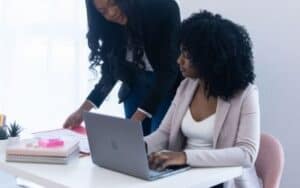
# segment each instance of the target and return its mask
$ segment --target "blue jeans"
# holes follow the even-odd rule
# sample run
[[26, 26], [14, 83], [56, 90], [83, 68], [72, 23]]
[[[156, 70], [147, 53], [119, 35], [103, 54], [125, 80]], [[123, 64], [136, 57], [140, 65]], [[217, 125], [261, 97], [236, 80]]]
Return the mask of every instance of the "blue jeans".
[[[124, 109], [126, 118], [131, 118], [131, 117], [136, 111], [139, 106], [147, 94], [150, 88], [154, 83], [155, 74], [152, 72], [142, 72], [131, 86], [130, 91], [128, 95], [124, 100]], [[158, 128], [168, 109], [172, 101], [173, 97], [171, 94], [170, 94], [162, 100], [157, 109], [152, 115], [152, 118], [146, 118], [142, 123], [144, 136], [146, 136], [153, 132]]]

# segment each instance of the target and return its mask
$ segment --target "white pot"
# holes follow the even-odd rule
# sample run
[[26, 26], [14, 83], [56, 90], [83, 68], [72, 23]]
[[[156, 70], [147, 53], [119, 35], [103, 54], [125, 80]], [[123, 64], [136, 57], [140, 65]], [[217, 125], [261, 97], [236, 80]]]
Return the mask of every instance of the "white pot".
[[20, 137], [19, 136], [17, 137], [9, 137], [8, 140], [8, 144], [14, 144], [19, 142], [20, 141]]
[[6, 140], [0, 140], [0, 153], [2, 153], [6, 151], [6, 148], [8, 143], [8, 139], [4, 139]]

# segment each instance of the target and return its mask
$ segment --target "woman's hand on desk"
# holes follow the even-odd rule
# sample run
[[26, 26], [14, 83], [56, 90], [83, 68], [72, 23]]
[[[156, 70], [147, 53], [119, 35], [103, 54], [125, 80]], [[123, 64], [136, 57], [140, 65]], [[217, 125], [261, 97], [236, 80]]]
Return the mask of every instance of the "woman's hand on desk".
[[80, 126], [80, 124], [81, 124], [83, 120], [82, 116], [82, 112], [80, 110], [76, 110], [78, 111], [73, 112], [67, 119], [63, 125], [63, 128], [67, 128], [71, 129], [75, 127]]
[[83, 111], [89, 111], [94, 107], [92, 103], [88, 101], [85, 101], [80, 107], [80, 108], [71, 114], [67, 119], [63, 125], [63, 128], [67, 128], [71, 129], [75, 127], [80, 126], [83, 120], [82, 113], [83, 115]]
[[151, 169], [158, 170], [162, 170], [168, 167], [168, 166], [181, 165], [185, 165], [186, 163], [186, 156], [184, 152], [179, 152], [163, 151], [159, 151], [161, 152], [157, 152], [150, 154], [149, 159], [149, 165]]

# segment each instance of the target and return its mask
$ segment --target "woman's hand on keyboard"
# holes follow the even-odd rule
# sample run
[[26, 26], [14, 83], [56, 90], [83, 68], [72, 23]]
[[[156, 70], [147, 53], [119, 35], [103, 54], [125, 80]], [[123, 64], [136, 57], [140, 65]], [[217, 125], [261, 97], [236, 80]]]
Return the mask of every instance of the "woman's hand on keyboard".
[[149, 165], [151, 169], [160, 171], [163, 170], [169, 166], [184, 165], [186, 164], [186, 156], [184, 152], [179, 152], [165, 151], [161, 151], [159, 152], [155, 152], [150, 154], [149, 159]]

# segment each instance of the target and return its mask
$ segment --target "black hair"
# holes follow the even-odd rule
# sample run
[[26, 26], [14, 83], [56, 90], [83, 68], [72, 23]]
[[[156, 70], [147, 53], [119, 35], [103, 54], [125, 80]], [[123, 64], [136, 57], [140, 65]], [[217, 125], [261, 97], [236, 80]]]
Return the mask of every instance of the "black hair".
[[191, 64], [197, 70], [199, 79], [200, 79], [204, 82], [204, 86], [207, 97], [220, 97], [225, 100], [228, 100], [234, 96], [237, 92], [246, 88], [249, 84], [253, 82], [255, 78], [253, 62], [252, 43], [248, 34], [244, 27], [238, 25], [227, 19], [222, 18], [219, 14], [215, 15], [207, 11], [200, 11], [182, 22], [181, 28], [180, 41], [182, 50], [188, 54]]
[[[124, 13], [127, 17], [128, 22], [126, 26], [122, 26], [118, 24], [107, 21], [102, 14], [98, 12], [94, 4], [93, 0], [86, 0], [87, 15], [88, 21], [88, 34], [87, 32], [88, 45], [91, 51], [90, 52], [89, 59], [91, 63], [89, 68], [94, 69], [103, 64], [102, 72], [110, 68], [112, 74], [120, 76], [125, 76], [125, 74], [122, 74], [122, 67], [124, 63], [125, 59], [126, 49], [129, 40], [130, 47], [133, 51], [133, 61], [135, 62], [142, 61], [144, 44], [142, 39], [143, 35], [141, 27], [141, 23], [139, 13], [139, 5], [137, 0], [113, 0], [117, 5]], [[117, 78], [123, 80], [127, 80], [129, 79], [123, 78]], [[107, 61], [110, 63], [103, 63]]]

